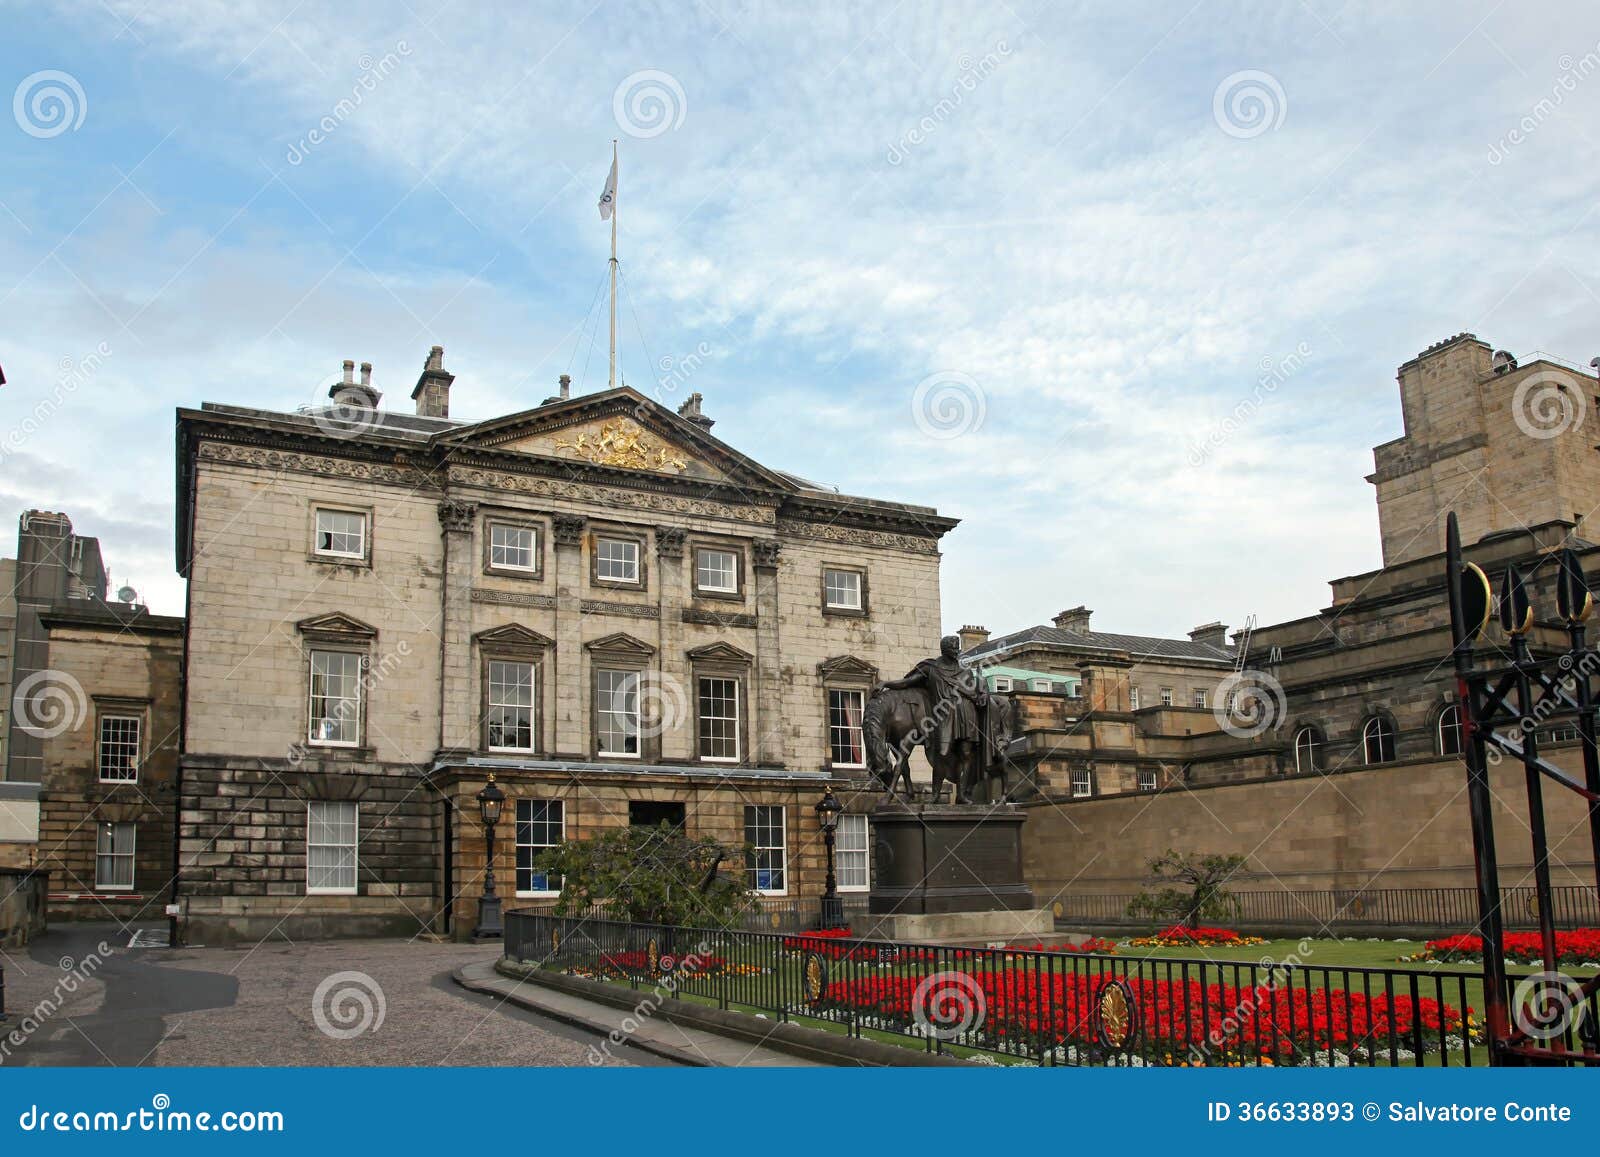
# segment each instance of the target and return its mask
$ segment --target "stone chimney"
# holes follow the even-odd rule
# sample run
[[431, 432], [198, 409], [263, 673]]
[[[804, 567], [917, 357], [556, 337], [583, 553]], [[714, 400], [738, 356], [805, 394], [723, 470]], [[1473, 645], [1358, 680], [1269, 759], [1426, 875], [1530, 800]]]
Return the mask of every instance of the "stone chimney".
[[677, 414], [709, 433], [715, 421], [702, 413], [703, 397], [698, 391], [690, 394], [678, 409]]
[[958, 635], [961, 641], [961, 648], [964, 653], [988, 641], [991, 632], [984, 626], [964, 625], [959, 630]]
[[361, 363], [361, 379], [359, 383], [354, 380], [355, 362], [346, 358], [342, 363], [342, 378], [329, 389], [329, 396], [337, 406], [352, 409], [376, 409], [383, 395], [372, 386], [372, 367], [370, 363]]
[[1090, 623], [1092, 612], [1086, 607], [1081, 605], [1061, 612], [1051, 621], [1056, 628], [1077, 633], [1087, 633], [1090, 629]]
[[443, 368], [443, 347], [435, 344], [430, 350], [423, 370], [413, 391], [412, 397], [416, 404], [416, 415], [443, 419], [449, 417], [449, 393], [455, 377]]
[[1197, 627], [1189, 632], [1189, 637], [1193, 642], [1212, 646], [1223, 649], [1227, 647], [1227, 626], [1217, 620]]

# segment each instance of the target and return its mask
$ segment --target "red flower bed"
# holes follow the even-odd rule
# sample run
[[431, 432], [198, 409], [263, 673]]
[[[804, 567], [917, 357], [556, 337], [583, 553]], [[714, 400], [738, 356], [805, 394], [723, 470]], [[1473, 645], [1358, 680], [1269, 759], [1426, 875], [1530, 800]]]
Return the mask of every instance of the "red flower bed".
[[1212, 927], [1200, 927], [1192, 928], [1182, 925], [1173, 925], [1147, 937], [1132, 938], [1129, 942], [1133, 947], [1242, 947], [1264, 943], [1263, 938], [1243, 935], [1232, 929]]
[[[1426, 997], [1415, 1002], [1407, 995], [1365, 997], [1362, 993], [1323, 989], [1244, 987], [1128, 977], [1145, 1039], [1169, 1054], [1169, 1063], [1227, 1063], [1232, 1060], [1280, 1062], [1322, 1050], [1364, 1047], [1381, 1055], [1393, 1039], [1398, 1048], [1410, 1048], [1413, 1025], [1421, 1025], [1425, 1046], [1437, 1047], [1441, 1033], [1462, 1035], [1465, 1020], [1459, 1010]], [[965, 1043], [1014, 1041], [1032, 1050], [1042, 1044], [1095, 1047], [1097, 1037], [1094, 1008], [1104, 976], [1046, 974], [1011, 969], [967, 973], [984, 1000]], [[884, 976], [829, 984], [820, 1006], [876, 1016], [905, 1029], [916, 1023], [911, 1005], [920, 977]]]
[[[1557, 964], [1573, 964], [1600, 961], [1600, 928], [1556, 931]], [[1480, 960], [1483, 953], [1483, 941], [1478, 935], [1466, 934], [1426, 941], [1424, 952], [1410, 959], [1428, 959], [1442, 961]], [[1535, 932], [1517, 932], [1504, 934], [1505, 957], [1523, 963], [1536, 964], [1541, 962], [1543, 949], [1540, 935]]]
[[[647, 952], [643, 950], [628, 950], [619, 952], [599, 955], [598, 962], [599, 970], [624, 973], [643, 972], [651, 971]], [[724, 957], [711, 955], [689, 956], [678, 958], [664, 952], [659, 959], [669, 962], [679, 971], [713, 971], [722, 969], [727, 963]]]
[[1091, 938], [1078, 945], [1064, 943], [1052, 945], [1037, 943], [1030, 945], [1010, 945], [1003, 949], [948, 949], [942, 955], [930, 949], [911, 947], [896, 947], [867, 941], [852, 947], [838, 941], [852, 938], [851, 928], [839, 928], [808, 932], [783, 938], [782, 946], [787, 951], [814, 953], [833, 960], [849, 959], [885, 962], [951, 960], [994, 959], [993, 953], [1020, 952], [1046, 952], [1115, 954], [1115, 942], [1101, 938]]

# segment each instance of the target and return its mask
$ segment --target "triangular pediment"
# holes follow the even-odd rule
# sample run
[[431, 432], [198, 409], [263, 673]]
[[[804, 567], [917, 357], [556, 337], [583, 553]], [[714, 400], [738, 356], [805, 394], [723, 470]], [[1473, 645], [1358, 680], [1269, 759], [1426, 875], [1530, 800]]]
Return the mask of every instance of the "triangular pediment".
[[653, 646], [623, 632], [618, 632], [587, 642], [584, 646], [592, 652], [622, 658], [631, 658], [645, 660], [654, 655], [655, 650]]
[[612, 470], [623, 470], [779, 491], [794, 490], [793, 484], [738, 452], [673, 411], [630, 388], [625, 387], [547, 404], [534, 409], [451, 431], [440, 439], [455, 445], [508, 454], [524, 454]]
[[492, 648], [543, 648], [553, 646], [553, 640], [521, 624], [509, 624], [479, 632], [473, 637], [481, 647]]
[[876, 682], [878, 678], [878, 668], [852, 655], [842, 655], [829, 658], [820, 663], [817, 668], [819, 676], [825, 679], [855, 679]]
[[693, 661], [714, 661], [747, 664], [753, 662], [753, 655], [727, 642], [719, 641], [695, 648], [687, 652], [688, 658]]
[[300, 620], [295, 624], [298, 631], [303, 634], [325, 636], [340, 636], [355, 639], [370, 639], [376, 636], [377, 630], [368, 624], [341, 612], [333, 612]]

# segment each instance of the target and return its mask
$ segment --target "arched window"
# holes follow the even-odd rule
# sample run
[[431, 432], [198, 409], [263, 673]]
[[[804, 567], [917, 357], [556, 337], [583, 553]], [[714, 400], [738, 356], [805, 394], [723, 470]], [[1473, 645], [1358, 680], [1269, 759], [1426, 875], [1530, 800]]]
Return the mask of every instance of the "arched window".
[[1393, 724], [1384, 716], [1374, 716], [1368, 720], [1363, 729], [1364, 762], [1370, 765], [1392, 762], [1396, 759], [1395, 730]]
[[1460, 709], [1459, 705], [1452, 705], [1445, 708], [1438, 717], [1437, 726], [1437, 740], [1439, 754], [1443, 756], [1458, 756], [1462, 754], [1464, 734]]
[[1294, 741], [1295, 773], [1303, 775], [1312, 773], [1320, 770], [1321, 760], [1322, 737], [1313, 726], [1303, 726], [1296, 732]]

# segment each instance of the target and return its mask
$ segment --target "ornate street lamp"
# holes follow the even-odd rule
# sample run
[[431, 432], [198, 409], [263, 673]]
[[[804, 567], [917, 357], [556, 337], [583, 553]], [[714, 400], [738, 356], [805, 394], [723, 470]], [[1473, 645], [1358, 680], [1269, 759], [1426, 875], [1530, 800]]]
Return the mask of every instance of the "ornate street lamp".
[[826, 857], [826, 869], [825, 890], [821, 900], [821, 929], [844, 927], [845, 923], [842, 902], [837, 892], [835, 861], [835, 837], [840, 815], [844, 809], [833, 794], [830, 786], [825, 789], [824, 797], [814, 806], [823, 835]]
[[503, 934], [500, 899], [496, 893], [494, 866], [496, 826], [501, 815], [506, 796], [495, 782], [495, 777], [491, 772], [485, 788], [476, 795], [480, 808], [480, 815], [485, 831], [487, 857], [483, 892], [480, 898], [478, 925], [474, 931], [474, 940], [501, 938]]

